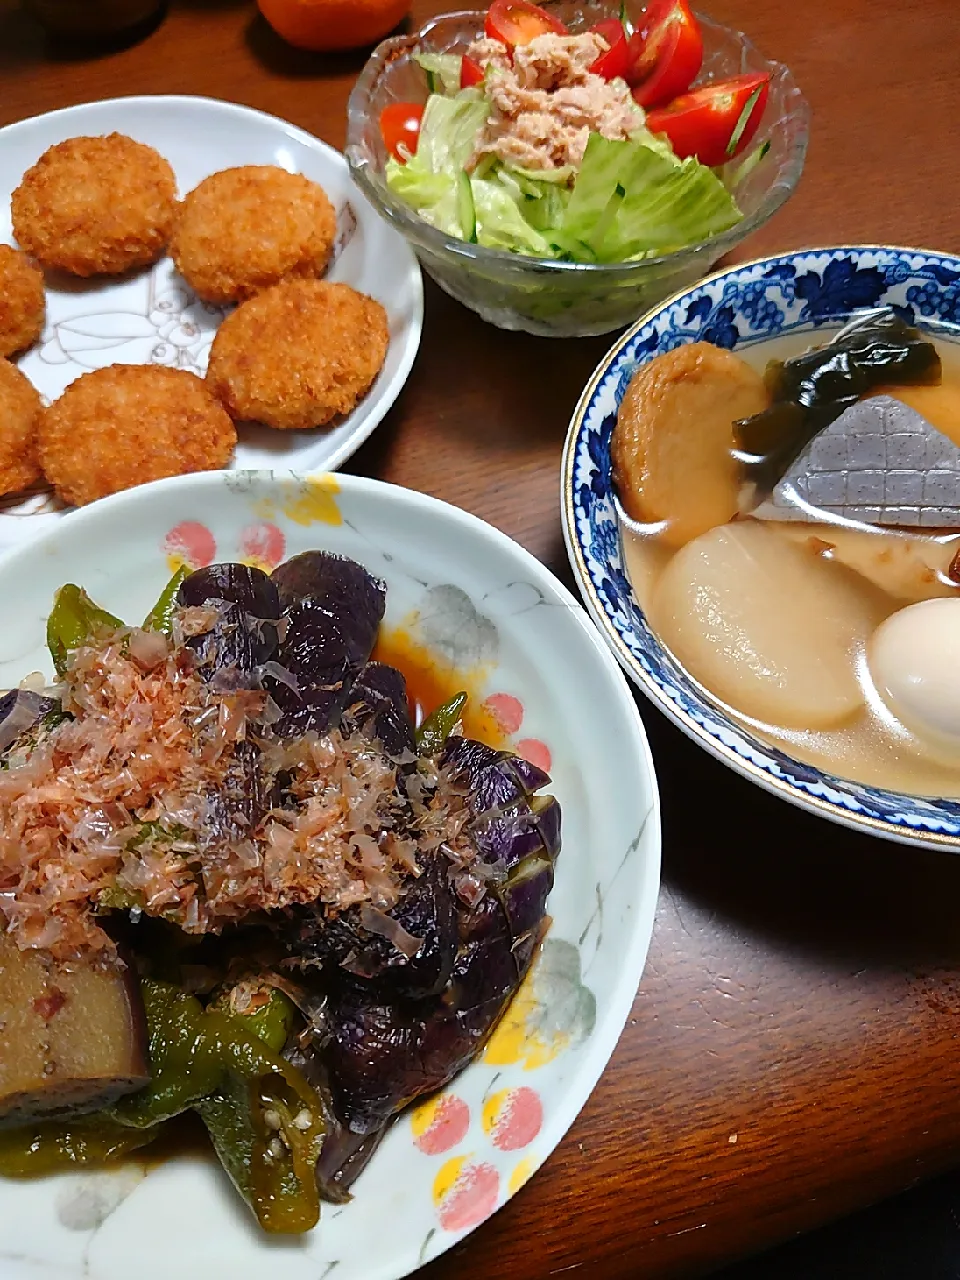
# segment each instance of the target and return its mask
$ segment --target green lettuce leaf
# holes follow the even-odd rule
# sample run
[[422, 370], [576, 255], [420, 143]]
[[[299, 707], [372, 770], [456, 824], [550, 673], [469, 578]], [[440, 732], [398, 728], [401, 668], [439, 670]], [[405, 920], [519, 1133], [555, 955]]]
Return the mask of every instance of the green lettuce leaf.
[[413, 54], [414, 60], [426, 71], [432, 92], [455, 96], [460, 90], [462, 59], [460, 55], [423, 52]]
[[563, 246], [585, 245], [598, 262], [625, 261], [668, 252], [704, 240], [733, 226], [742, 216], [732, 196], [713, 172], [692, 158], [681, 162], [670, 152], [665, 153], [639, 140], [615, 141], [591, 134], [579, 175], [559, 229], [558, 242]]

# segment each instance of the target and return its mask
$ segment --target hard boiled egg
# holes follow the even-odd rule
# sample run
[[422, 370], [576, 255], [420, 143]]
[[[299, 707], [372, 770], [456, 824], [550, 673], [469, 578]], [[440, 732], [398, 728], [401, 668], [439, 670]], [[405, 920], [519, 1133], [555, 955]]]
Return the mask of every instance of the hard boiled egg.
[[923, 601], [904, 608], [891, 616], [878, 627], [867, 645], [867, 663], [873, 683], [887, 707], [909, 731], [960, 752], [960, 598], [944, 598]]

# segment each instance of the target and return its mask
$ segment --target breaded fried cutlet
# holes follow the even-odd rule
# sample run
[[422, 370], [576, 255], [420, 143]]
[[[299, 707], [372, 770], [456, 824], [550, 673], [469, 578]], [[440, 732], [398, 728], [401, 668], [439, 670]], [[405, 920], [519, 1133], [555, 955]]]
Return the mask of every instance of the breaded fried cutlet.
[[282, 282], [240, 305], [220, 326], [211, 348], [206, 382], [235, 420], [252, 420], [280, 430], [319, 427], [352, 410], [371, 387], [383, 364], [389, 342], [387, 316], [380, 303], [342, 283], [315, 280]]
[[306, 178], [274, 166], [245, 166], [223, 170], [208, 177], [186, 196], [180, 208], [169, 250], [181, 275], [203, 300], [219, 304], [243, 300], [286, 278], [319, 278], [327, 268], [336, 234], [336, 214], [322, 187]]
[[80, 506], [118, 491], [162, 478], [225, 467], [233, 452], [237, 437], [233, 423], [199, 377], [185, 371], [150, 365], [114, 365], [83, 375], [71, 383], [55, 403], [41, 412], [38, 427], [38, 449], [42, 470], [64, 502]]
[[8, 357], [23, 351], [36, 342], [42, 332], [45, 316], [45, 296], [42, 272], [22, 253], [8, 245], [0, 244], [0, 357]]
[[42, 409], [42, 402], [39, 394], [23, 373], [7, 360], [0, 358], [0, 495], [16, 493], [29, 487], [41, 478], [36, 446], [36, 434], [39, 415]]
[[163, 254], [170, 237], [177, 205], [175, 177], [169, 163], [152, 148], [117, 132], [106, 136], [70, 138], [49, 148], [25, 175], [11, 199], [13, 230], [17, 243], [46, 269], [59, 269], [80, 277], [117, 274], [155, 262]]

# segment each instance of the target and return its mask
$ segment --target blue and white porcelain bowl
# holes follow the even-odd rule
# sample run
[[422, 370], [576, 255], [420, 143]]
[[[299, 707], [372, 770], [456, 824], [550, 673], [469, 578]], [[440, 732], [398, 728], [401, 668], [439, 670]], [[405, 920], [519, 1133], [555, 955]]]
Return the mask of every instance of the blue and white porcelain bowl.
[[612, 480], [610, 444], [618, 406], [638, 365], [660, 353], [700, 340], [738, 351], [789, 334], [808, 334], [813, 345], [820, 329], [835, 328], [863, 308], [892, 304], [908, 319], [946, 339], [960, 340], [960, 257], [913, 249], [872, 246], [846, 246], [794, 252], [741, 265], [718, 273], [661, 304], [620, 337], [591, 378], [572, 417], [562, 462], [562, 516], [568, 554], [589, 612], [628, 674], [661, 711], [716, 758], [778, 796], [841, 824], [914, 846], [941, 846], [960, 852], [960, 802], [918, 798], [848, 781], [798, 761], [748, 733], [686, 673], [650, 630], [627, 577]]

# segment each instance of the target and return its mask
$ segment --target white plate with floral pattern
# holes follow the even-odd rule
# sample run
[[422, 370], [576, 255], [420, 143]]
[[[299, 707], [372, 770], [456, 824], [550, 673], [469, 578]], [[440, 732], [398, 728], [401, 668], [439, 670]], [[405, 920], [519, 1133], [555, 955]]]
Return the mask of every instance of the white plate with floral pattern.
[[[181, 197], [214, 171], [245, 164], [270, 164], [303, 174], [323, 186], [338, 212], [338, 235], [329, 277], [375, 297], [388, 311], [390, 342], [385, 365], [370, 392], [350, 415], [330, 430], [287, 432], [242, 425], [234, 467], [288, 469], [304, 474], [336, 469], [365, 441], [395, 401], [408, 376], [419, 346], [423, 312], [422, 281], [416, 259], [403, 237], [379, 217], [353, 183], [342, 155], [320, 140], [282, 120], [233, 103], [187, 96], [142, 96], [88, 103], [30, 118], [0, 129], [0, 242], [14, 243], [10, 218], [10, 197], [25, 172], [48, 147], [73, 136], [122, 132], [157, 149], [173, 166]], [[166, 257], [151, 268], [125, 277], [90, 281], [48, 277], [46, 326], [39, 342], [16, 362], [47, 400], [56, 399], [71, 381], [88, 371], [116, 363], [152, 363], [204, 374], [211, 342], [226, 310], [200, 302]], [[0, 550], [38, 534], [62, 517], [63, 510], [46, 491], [0, 502]], [[144, 424], [130, 423], [130, 432], [147, 429]]]
[[432, 498], [354, 476], [285, 477], [239, 471], [202, 474], [141, 487], [90, 506], [0, 561], [0, 598], [11, 600], [0, 642], [0, 687], [8, 687], [33, 669], [51, 670], [44, 646], [44, 623], [55, 589], [73, 580], [119, 617], [142, 618], [176, 565], [240, 559], [269, 569], [288, 556], [317, 547], [352, 556], [388, 583], [386, 626], [398, 626], [465, 674], [516, 751], [549, 770], [562, 811], [562, 848], [547, 911], [553, 921], [533, 969], [481, 1055], [439, 1095], [400, 1118], [358, 1181], [349, 1205], [324, 1207], [319, 1226], [304, 1239], [265, 1238], [214, 1163], [186, 1155], [152, 1166], [132, 1160], [109, 1172], [68, 1174], [31, 1182], [0, 1181], [0, 1270], [5, 1280], [129, 1280], [199, 1280], [221, 1275], [236, 1280], [396, 1280], [447, 1250], [502, 1205], [542, 1164], [570, 1126], [610, 1058], [631, 1007], [647, 955], [658, 892], [660, 851], [659, 804], [653, 765], [637, 709], [623, 674], [574, 597], [532, 556], [490, 525]]

